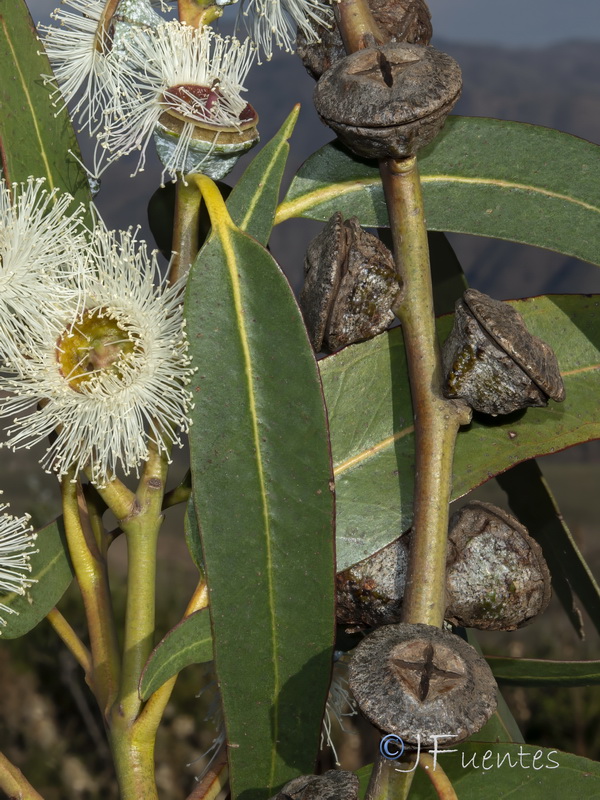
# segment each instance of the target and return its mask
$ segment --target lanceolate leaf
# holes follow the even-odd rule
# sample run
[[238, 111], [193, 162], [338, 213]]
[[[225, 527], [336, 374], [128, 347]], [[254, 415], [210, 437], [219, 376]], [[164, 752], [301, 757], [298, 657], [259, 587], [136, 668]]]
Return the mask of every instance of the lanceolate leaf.
[[[480, 800], [485, 797], [506, 798], [513, 800], [546, 800], [550, 798], [597, 798], [600, 778], [600, 764], [591, 760], [560, 751], [533, 745], [501, 743], [466, 743], [438, 754], [439, 762], [452, 784], [457, 796], [462, 800]], [[411, 800], [439, 800], [425, 769], [417, 768], [410, 795]]]
[[212, 660], [213, 656], [211, 628], [208, 609], [202, 609], [192, 614], [181, 622], [170, 631], [153, 650], [142, 672], [139, 690], [141, 699], [145, 700], [170, 678], [177, 674], [187, 666]]
[[600, 684], [600, 661], [559, 661], [536, 659], [518, 659], [487, 656], [487, 660], [497, 681], [505, 685], [538, 686], [552, 686], [565, 687], [584, 686]]
[[0, 598], [1, 602], [16, 612], [15, 614], [3, 614], [8, 624], [0, 629], [2, 637], [10, 639], [22, 636], [35, 627], [59, 601], [70, 584], [73, 576], [73, 571], [68, 554], [62, 516], [37, 532], [36, 547], [38, 551], [31, 556], [30, 563], [32, 568], [31, 577], [37, 581], [29, 588], [24, 596], [14, 594], [4, 595]]
[[[437, 762], [449, 778], [453, 788], [460, 800], [480, 800], [484, 797], [505, 798], [512, 800], [546, 800], [550, 797], [583, 797], [590, 799], [599, 797], [600, 766], [598, 762], [549, 748], [523, 744], [467, 742], [457, 747], [438, 751]], [[438, 796], [425, 770], [418, 765], [410, 792], [410, 800], [438, 800]], [[364, 797], [372, 767], [370, 763], [356, 772], [360, 781], [360, 798]], [[406, 765], [399, 765], [401, 769], [406, 769]]]
[[184, 528], [185, 540], [190, 554], [194, 563], [200, 572], [204, 573], [202, 549], [200, 533], [196, 509], [191, 496], [186, 505], [184, 521]]
[[[520, 123], [473, 117], [450, 117], [440, 136], [419, 154], [419, 166], [422, 179], [427, 225], [431, 230], [454, 231], [506, 239], [547, 248], [600, 265], [600, 147], [570, 135], [546, 128]], [[357, 159], [335, 143], [321, 148], [300, 169], [278, 211], [277, 222], [296, 215], [326, 221], [334, 211], [340, 210], [347, 216], [357, 215], [364, 226], [384, 226], [389, 224], [376, 163]]]
[[528, 461], [498, 477], [499, 484], [507, 493], [510, 506], [516, 515], [541, 545], [552, 574], [555, 589], [578, 630], [579, 615], [571, 612], [573, 608], [572, 590], [576, 592], [596, 628], [600, 633], [600, 589], [559, 511], [558, 507], [537, 463]]
[[236, 185], [227, 201], [228, 211], [236, 225], [242, 230], [250, 234], [263, 245], [267, 244], [272, 228], [279, 196], [280, 185], [289, 151], [288, 141], [292, 133], [298, 117], [300, 106], [296, 105], [276, 135], [257, 155], [250, 164]]
[[[508, 706], [501, 693], [497, 690], [497, 709], [482, 729], [469, 737], [468, 742], [525, 742], [522, 734]], [[464, 631], [467, 640], [476, 650], [479, 654], [483, 655], [477, 636], [477, 632], [471, 628]]]
[[89, 202], [90, 194], [86, 174], [69, 150], [78, 154], [78, 147], [66, 109], [59, 111], [50, 103], [50, 86], [45, 86], [41, 74], [51, 75], [51, 68], [35, 32], [35, 27], [24, 0], [0, 0], [0, 156], [3, 175], [11, 183], [23, 182], [30, 176], [46, 178], [48, 188], [57, 187], [72, 194], [79, 201]]
[[[412, 411], [401, 330], [396, 329], [368, 342], [349, 347], [321, 361], [320, 365], [330, 422], [337, 497], [337, 567], [341, 570], [375, 552], [410, 527], [412, 510], [413, 446]], [[477, 415], [472, 424], [459, 434], [454, 465], [453, 500], [461, 496], [488, 479], [526, 459], [600, 437], [600, 406], [597, 401], [600, 391], [600, 297], [554, 296], [513, 302], [532, 332], [548, 342], [556, 352], [566, 386], [567, 400], [562, 404], [550, 403], [548, 408], [532, 409], [506, 417], [491, 418]], [[441, 341], [448, 335], [452, 322], [452, 317], [442, 317], [438, 324]]]
[[215, 234], [200, 253], [189, 278], [186, 310], [191, 351], [198, 370], [195, 379], [196, 404], [190, 438], [194, 497], [200, 525], [210, 598], [216, 668], [222, 696], [234, 799], [262, 800], [274, 794], [277, 787], [300, 773], [312, 772], [319, 744], [320, 724], [329, 684], [334, 621], [331, 469], [328, 450], [326, 420], [317, 367], [291, 290], [268, 251], [234, 226], [225, 209], [201, 179]]

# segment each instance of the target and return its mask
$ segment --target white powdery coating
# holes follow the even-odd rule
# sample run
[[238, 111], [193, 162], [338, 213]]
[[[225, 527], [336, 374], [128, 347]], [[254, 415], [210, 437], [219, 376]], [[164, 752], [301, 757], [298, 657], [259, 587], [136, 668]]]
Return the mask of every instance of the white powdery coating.
[[52, 325], [52, 321], [67, 309], [80, 306], [86, 268], [84, 259], [85, 245], [81, 206], [69, 211], [74, 199], [70, 196], [57, 190], [47, 191], [44, 187], [44, 180], [29, 178], [26, 184], [15, 185], [12, 190], [0, 179], [0, 357], [9, 361], [18, 360], [27, 355], [33, 341], [49, 328], [56, 335], [60, 329]]
[[[15, 517], [5, 512], [9, 505], [0, 504], [0, 593], [4, 594], [13, 593], [19, 595], [24, 595], [26, 590], [36, 581], [28, 577], [31, 571], [30, 558], [35, 551], [34, 546], [36, 536], [29, 522], [30, 518], [28, 514], [21, 517]], [[0, 602], [0, 610], [8, 614], [19, 613], [6, 605]], [[1, 627], [6, 625], [6, 620], [0, 616], [0, 634]]]
[[[236, 38], [219, 36], [209, 26], [199, 30], [174, 20], [160, 25], [150, 32], [134, 30], [127, 42], [127, 67], [130, 71], [124, 90], [119, 115], [108, 115], [105, 120], [105, 131], [98, 137], [111, 154], [110, 162], [136, 149], [142, 151], [136, 172], [144, 169], [146, 149], [161, 115], [169, 108], [185, 120], [181, 138], [181, 146], [164, 170], [174, 177], [179, 172], [183, 171], [195, 124], [206, 122], [225, 127], [238, 127], [240, 114], [247, 105], [240, 95], [244, 90], [243, 83], [255, 57], [253, 46], [249, 39], [242, 43]], [[171, 94], [168, 90], [181, 85], [218, 88], [219, 94], [211, 97], [212, 105], [208, 107], [190, 92], [189, 97]]]
[[296, 27], [300, 28], [310, 43], [319, 41], [318, 33], [311, 22], [328, 27], [333, 23], [333, 12], [330, 4], [324, 0], [249, 0], [244, 5], [242, 15], [247, 18], [246, 25], [249, 34], [264, 53], [268, 61], [272, 58], [273, 44], [289, 52], [295, 52]]
[[[13, 448], [28, 447], [55, 433], [55, 438], [40, 462], [46, 469], [64, 475], [70, 470], [87, 469], [94, 482], [102, 486], [119, 467], [127, 473], [149, 457], [148, 445], [150, 440], [165, 452], [169, 439], [180, 445], [179, 432], [188, 428], [192, 394], [184, 388], [191, 376], [182, 315], [182, 281], [170, 287], [161, 279], [155, 254], [148, 256], [144, 245], [138, 247], [133, 231], [110, 233], [99, 221], [88, 254], [98, 274], [87, 283], [85, 314], [113, 320], [124, 333], [123, 339], [133, 345], [133, 351], [118, 360], [118, 369], [98, 369], [87, 374], [75, 389], [61, 371], [57, 356], [57, 339], [40, 338], [35, 352], [16, 369], [0, 378], [0, 387], [13, 395], [0, 400], [0, 416], [16, 416], [7, 430], [7, 446]], [[65, 337], [71, 331], [80, 332], [81, 315], [74, 314], [62, 323]]]

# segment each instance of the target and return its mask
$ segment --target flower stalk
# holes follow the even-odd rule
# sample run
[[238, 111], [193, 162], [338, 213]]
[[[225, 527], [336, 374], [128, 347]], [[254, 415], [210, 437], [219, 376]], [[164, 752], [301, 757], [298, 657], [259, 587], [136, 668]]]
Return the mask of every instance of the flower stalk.
[[91, 646], [91, 685], [102, 713], [106, 716], [117, 694], [120, 672], [117, 641], [106, 564], [98, 549], [93, 531], [87, 521], [83, 496], [73, 478], [72, 471], [61, 478], [61, 485], [64, 523], [69, 552], [83, 599]]
[[5, 793], [8, 798], [19, 798], [19, 800], [45, 800], [31, 785], [24, 776], [21, 771], [8, 760], [4, 754], [0, 752], [0, 787]]
[[89, 686], [91, 682], [92, 666], [92, 661], [90, 652], [83, 644], [72, 627], [57, 608], [53, 608], [47, 615], [47, 619], [55, 631], [84, 671], [87, 682]]

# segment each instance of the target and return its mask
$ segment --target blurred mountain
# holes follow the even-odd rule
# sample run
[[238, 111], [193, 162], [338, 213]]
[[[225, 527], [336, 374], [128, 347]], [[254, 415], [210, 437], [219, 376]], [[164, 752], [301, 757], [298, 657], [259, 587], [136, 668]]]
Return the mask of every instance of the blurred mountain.
[[[491, 46], [466, 45], [435, 40], [435, 46], [451, 54], [462, 66], [464, 81], [463, 95], [455, 111], [460, 114], [510, 119], [548, 126], [600, 143], [600, 44], [592, 42], [567, 42], [542, 48], [522, 50]], [[450, 238], [472, 285], [501, 299], [553, 292], [600, 293], [600, 270], [596, 267], [544, 250], [484, 238], [452, 234]], [[316, 149], [332, 139], [331, 132], [318, 119], [311, 102], [314, 83], [305, 71], [298, 58], [278, 52], [271, 61], [251, 71], [247, 96], [259, 113], [262, 143], [267, 142], [275, 133], [296, 102], [303, 106], [293, 138], [284, 186], [303, 161]], [[145, 172], [129, 183], [123, 182], [122, 176], [129, 173], [138, 157], [131, 157], [129, 161], [118, 162], [105, 176], [98, 203], [108, 223], [114, 227], [145, 222], [145, 208], [142, 204], [160, 183], [160, 169], [156, 160], [149, 157]], [[279, 226], [273, 233], [271, 248], [297, 290], [301, 282], [303, 254], [307, 243], [320, 229], [320, 224], [309, 221], [292, 221]], [[227, 180], [233, 185], [249, 161], [246, 156]]]

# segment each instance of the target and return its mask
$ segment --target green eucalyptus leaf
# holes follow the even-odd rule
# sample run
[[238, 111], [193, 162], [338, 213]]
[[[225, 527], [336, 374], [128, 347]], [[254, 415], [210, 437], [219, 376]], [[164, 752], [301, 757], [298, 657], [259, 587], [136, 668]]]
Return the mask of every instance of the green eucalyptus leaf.
[[[437, 751], [435, 768], [443, 770], [460, 800], [481, 800], [485, 798], [509, 798], [513, 800], [546, 800], [550, 798], [567, 798], [580, 797], [589, 800], [600, 798], [600, 763], [554, 749], [519, 743], [491, 743], [467, 742], [457, 747]], [[439, 796], [426, 770], [417, 764], [409, 796], [411, 800], [438, 800]], [[359, 797], [364, 798], [372, 768], [369, 764], [357, 772], [360, 782]], [[399, 769], [406, 769], [407, 765], [398, 763]]]
[[563, 661], [536, 659], [518, 659], [490, 656], [486, 656], [487, 660], [498, 682], [505, 685], [534, 686], [550, 686], [567, 687], [596, 685], [600, 683], [600, 661]]
[[186, 505], [184, 521], [184, 532], [186, 544], [193, 561], [200, 572], [204, 575], [202, 544], [198, 519], [193, 499], [191, 496]]
[[286, 280], [268, 251], [234, 225], [217, 197], [207, 190], [204, 195], [210, 210], [214, 231], [191, 271], [186, 299], [186, 314], [191, 354], [198, 369], [194, 379], [196, 400], [190, 437], [193, 495], [201, 530], [213, 628], [215, 660], [229, 745], [228, 752], [233, 796], [246, 800], [267, 800], [279, 786], [299, 774], [312, 772], [319, 745], [321, 717], [328, 691], [334, 630], [333, 555], [331, 471], [325, 412], [317, 367], [297, 305]]
[[169, 679], [177, 674], [186, 667], [195, 664], [211, 661], [213, 657], [212, 639], [209, 613], [207, 608], [195, 612], [183, 620], [165, 635], [150, 655], [142, 673], [139, 686], [139, 693], [142, 700], [146, 700]]
[[429, 231], [428, 235], [434, 306], [436, 317], [453, 312], [457, 301], [468, 287], [467, 281], [461, 265], [448, 239], [443, 232]]
[[497, 698], [498, 708], [481, 730], [469, 737], [470, 742], [480, 741], [487, 742], [524, 742], [523, 737], [512, 714], [500, 692], [497, 692]]
[[234, 188], [227, 202], [227, 208], [235, 224], [243, 231], [247, 232], [263, 245], [267, 244], [271, 233], [278, 201], [281, 182], [289, 151], [288, 141], [293, 131], [299, 114], [300, 106], [296, 105], [272, 140], [265, 145], [249, 165]]
[[48, 189], [59, 188], [72, 194], [77, 201], [90, 202], [89, 184], [85, 172], [72, 153], [80, 154], [66, 108], [56, 109], [50, 99], [51, 87], [45, 85], [41, 75], [52, 75], [52, 70], [35, 31], [35, 27], [24, 0], [0, 0], [0, 149], [2, 172], [6, 180], [12, 184], [26, 181], [29, 176], [46, 178]]
[[[556, 750], [519, 743], [467, 743], [438, 753], [438, 760], [460, 800], [480, 800], [485, 797], [506, 798], [513, 800], [546, 800], [550, 798], [584, 797], [589, 799], [600, 796], [600, 764], [591, 760]], [[416, 772], [410, 795], [411, 800], [437, 800], [438, 796], [425, 770], [419, 768]]]
[[[345, 349], [319, 362], [329, 415], [337, 499], [337, 570], [343, 570], [383, 547], [411, 526], [414, 464], [413, 416], [401, 329], [395, 329], [372, 340]], [[459, 432], [455, 457], [452, 499], [460, 497], [475, 487], [524, 460], [600, 437], [600, 407], [597, 401], [600, 390], [600, 297], [571, 295], [533, 298], [512, 303], [524, 318], [531, 332], [548, 342], [556, 351], [566, 388], [566, 402], [495, 418], [477, 414], [472, 424]], [[445, 339], [453, 323], [450, 316], [437, 320], [440, 339]]]
[[596, 628], [600, 633], [600, 589], [560, 512], [549, 486], [536, 461], [528, 461], [497, 477], [499, 485], [506, 491], [511, 509], [541, 546], [552, 574], [553, 585], [577, 631], [581, 619], [574, 605], [572, 591], [576, 592]]
[[4, 615], [7, 623], [0, 631], [3, 638], [11, 639], [20, 637], [32, 630], [57, 604], [69, 586], [74, 574], [69, 556], [62, 517], [59, 518], [43, 528], [37, 531], [36, 547], [37, 551], [30, 556], [31, 578], [36, 581], [23, 596], [12, 593], [0, 596], [0, 602], [15, 611], [15, 614]]
[[[493, 119], [454, 116], [449, 118], [440, 135], [418, 155], [428, 227], [433, 230], [460, 232], [505, 239], [555, 250], [600, 265], [600, 147], [573, 136], [543, 127]], [[363, 225], [376, 227], [389, 225], [377, 164], [354, 157], [336, 142], [322, 148], [309, 158], [298, 172], [278, 212], [276, 221], [298, 216], [325, 221], [338, 209], [348, 216], [357, 216]]]
[[[497, 709], [484, 726], [480, 730], [469, 737], [468, 742], [482, 741], [487, 742], [525, 742], [522, 734], [508, 706], [501, 693], [497, 690]], [[472, 629], [457, 629], [476, 650], [482, 657], [483, 655], [478, 639], [477, 632]]]

